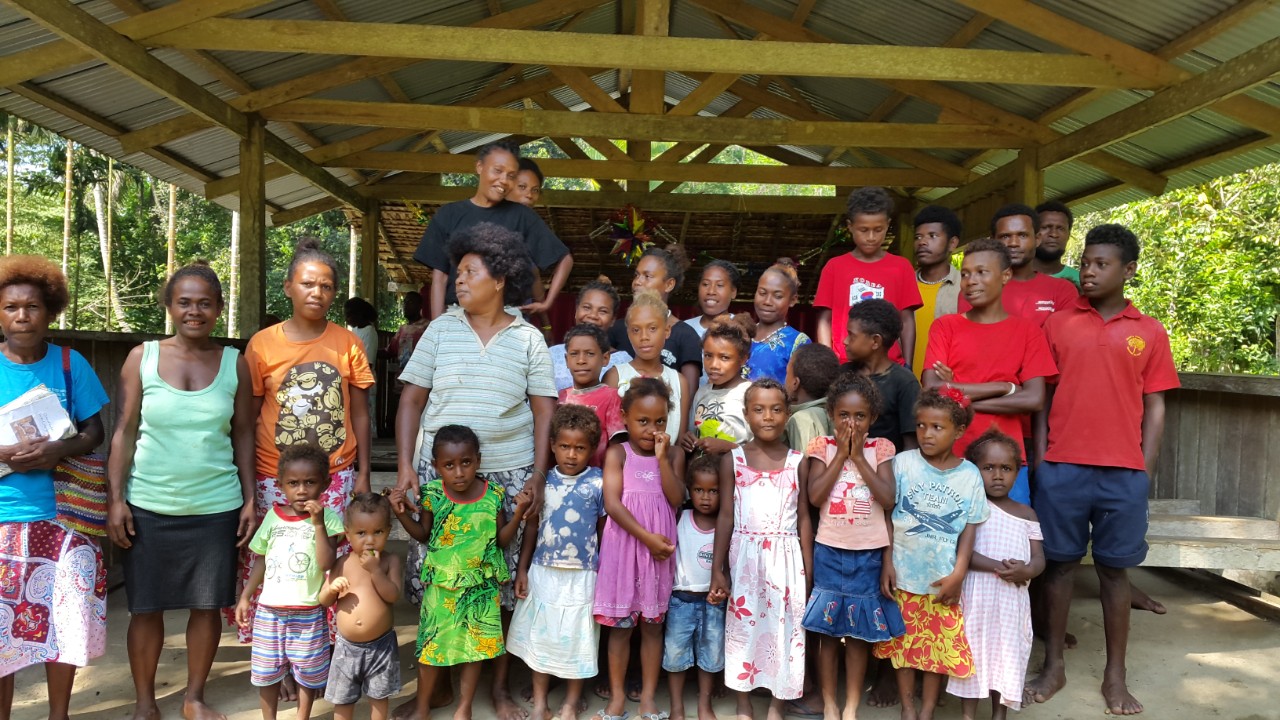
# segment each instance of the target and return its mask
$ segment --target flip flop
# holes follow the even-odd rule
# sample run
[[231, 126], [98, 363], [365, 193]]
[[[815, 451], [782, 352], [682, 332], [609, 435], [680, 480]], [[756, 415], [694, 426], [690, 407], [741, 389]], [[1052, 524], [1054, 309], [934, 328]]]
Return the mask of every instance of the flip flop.
[[628, 720], [629, 716], [629, 712], [625, 711], [619, 715], [610, 715], [605, 712], [606, 711], [602, 709], [593, 716], [593, 720]]
[[640, 715], [640, 720], [669, 720], [670, 717], [668, 712], [663, 711], [653, 713], [647, 713]]
[[810, 718], [815, 717], [820, 717], [824, 714], [822, 710], [815, 710], [804, 704], [802, 699], [786, 700], [784, 715], [788, 717]]

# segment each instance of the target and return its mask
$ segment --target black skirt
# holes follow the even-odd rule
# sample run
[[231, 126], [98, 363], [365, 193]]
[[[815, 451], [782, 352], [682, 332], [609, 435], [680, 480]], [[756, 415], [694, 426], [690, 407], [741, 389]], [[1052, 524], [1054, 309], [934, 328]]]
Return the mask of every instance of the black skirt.
[[171, 516], [158, 514], [130, 505], [135, 533], [131, 538], [132, 548], [123, 551], [123, 566], [129, 612], [133, 614], [186, 609], [215, 610], [232, 606], [236, 603], [235, 579], [238, 554], [236, 535], [240, 513], [238, 509], [207, 515]]

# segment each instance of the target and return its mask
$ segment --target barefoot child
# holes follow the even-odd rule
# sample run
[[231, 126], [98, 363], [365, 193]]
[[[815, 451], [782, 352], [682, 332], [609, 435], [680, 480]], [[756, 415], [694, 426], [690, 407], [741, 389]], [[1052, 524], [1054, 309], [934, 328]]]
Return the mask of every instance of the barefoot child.
[[[875, 656], [890, 659], [897, 672], [902, 720], [932, 720], [945, 677], [968, 677], [973, 671], [973, 656], [966, 636], [960, 602], [961, 588], [973, 550], [977, 525], [987, 520], [988, 511], [981, 474], [973, 464], [954, 455], [951, 449], [973, 418], [968, 398], [952, 387], [923, 391], [916, 405], [918, 449], [898, 454], [891, 465], [882, 466], [886, 479], [891, 471], [897, 486], [893, 513], [894, 537], [882, 578], [884, 594], [894, 593], [903, 616], [906, 634], [876, 647]], [[923, 688], [918, 709], [915, 692], [917, 671], [923, 672]]]
[[518, 494], [513, 515], [504, 522], [501, 516], [502, 489], [476, 476], [481, 458], [478, 438], [471, 429], [458, 425], [446, 425], [436, 432], [432, 449], [433, 465], [440, 478], [421, 487], [420, 521], [413, 518], [402, 487], [392, 491], [391, 506], [406, 533], [427, 547], [420, 577], [424, 586], [415, 654], [418, 662], [418, 689], [414, 718], [428, 719], [430, 693], [439, 677], [448, 677], [449, 666], [462, 665], [460, 692], [454, 720], [469, 720], [482, 662], [504, 653], [499, 597], [499, 586], [510, 579], [502, 549], [513, 541], [532, 500], [528, 489]]
[[351, 499], [344, 523], [345, 535], [352, 548], [351, 553], [337, 560], [328, 582], [319, 595], [320, 604], [336, 607], [337, 633], [325, 698], [334, 705], [334, 720], [351, 720], [355, 704], [363, 694], [369, 696], [373, 720], [387, 720], [388, 699], [401, 691], [401, 678], [397, 638], [394, 630], [393, 605], [400, 595], [402, 582], [402, 562], [398, 556], [384, 552], [391, 529], [391, 508], [387, 499], [375, 493], [361, 493]]
[[809, 509], [800, 507], [800, 498], [808, 498], [807, 469], [801, 453], [789, 449], [783, 436], [788, 412], [786, 393], [777, 381], [766, 379], [753, 383], [746, 393], [746, 413], [753, 438], [723, 457], [720, 467], [721, 507], [717, 522], [712, 591], [727, 598], [725, 638], [726, 687], [738, 691], [737, 711], [740, 718], [754, 717], [749, 692], [760, 687], [771, 693], [768, 720], [782, 720], [785, 701], [802, 697], [805, 662], [805, 634], [802, 623], [811, 570], [813, 537]]
[[714, 536], [720, 506], [719, 457], [702, 453], [691, 462], [687, 472], [690, 506], [683, 511], [677, 524], [676, 574], [667, 619], [662, 668], [668, 673], [671, 702], [670, 718], [685, 719], [683, 695], [687, 672], [696, 663], [698, 667], [698, 720], [716, 720], [712, 704], [713, 683], [716, 675], [724, 670], [724, 633], [725, 621], [724, 594], [710, 592], [712, 562], [714, 555]]
[[602, 369], [608, 364], [611, 355], [605, 330], [593, 324], [582, 323], [570, 329], [565, 337], [566, 358], [572, 378], [571, 386], [559, 392], [559, 403], [585, 406], [594, 412], [599, 421], [598, 441], [589, 460], [589, 466], [596, 468], [603, 467], [605, 453], [610, 438], [623, 430], [621, 414], [620, 398], [616, 390], [600, 381]]
[[[249, 551], [260, 556], [234, 610], [237, 622], [243, 630], [252, 629], [251, 683], [260, 689], [260, 704], [264, 720], [276, 720], [281, 681], [291, 672], [298, 686], [298, 719], [309, 720], [316, 691], [326, 685], [330, 668], [329, 631], [325, 608], [318, 600], [326, 572], [335, 564], [337, 539], [343, 534], [342, 519], [337, 513], [321, 504], [320, 497], [329, 484], [329, 455], [310, 443], [288, 446], [279, 455], [275, 485], [287, 504], [276, 504], [265, 517], [249, 545]], [[261, 594], [251, 615], [253, 597], [261, 586]]]
[[635, 378], [622, 398], [622, 411], [629, 439], [608, 449], [605, 461], [603, 493], [608, 516], [600, 545], [600, 567], [593, 610], [596, 621], [609, 628], [608, 654], [609, 662], [610, 698], [602, 714], [604, 720], [625, 718], [625, 684], [632, 632], [640, 628], [642, 685], [639, 709], [643, 720], [657, 720], [659, 714], [655, 699], [662, 657], [663, 627], [674, 579], [676, 527], [674, 508], [683, 502], [685, 492], [670, 462], [671, 441], [666, 429], [669, 411], [668, 386], [654, 378]]
[[990, 514], [989, 519], [978, 527], [972, 560], [962, 588], [965, 629], [974, 657], [974, 672], [969, 677], [950, 681], [947, 692], [962, 698], [963, 718], [975, 720], [979, 699], [991, 696], [993, 720], [1004, 720], [1008, 707], [1017, 710], [1022, 706], [1025, 674], [1032, 646], [1029, 581], [1045, 569], [1040, 526], [1033, 509], [1008, 497], [1021, 464], [1020, 443], [992, 427], [967, 447], [967, 459], [978, 467], [982, 475]]
[[527, 520], [539, 531], [525, 533], [516, 581], [517, 601], [507, 640], [510, 653], [524, 660], [533, 672], [532, 718], [539, 720], [550, 717], [547, 697], [552, 676], [567, 680], [567, 693], [558, 714], [561, 720], [576, 720], [584, 679], [596, 676], [599, 629], [592, 616], [598, 565], [598, 534], [604, 515], [601, 469], [589, 464], [601, 433], [600, 421], [592, 410], [581, 405], [561, 405], [552, 416], [550, 435], [556, 464], [547, 479], [541, 513], [532, 513]]
[[844, 647], [846, 671], [846, 697], [843, 720], [857, 718], [872, 643], [887, 641], [906, 632], [898, 606], [891, 595], [882, 592], [881, 581], [884, 556], [890, 552], [890, 525], [885, 507], [893, 505], [895, 487], [889, 473], [879, 473], [877, 468], [888, 464], [895, 452], [892, 443], [882, 438], [868, 438], [868, 431], [879, 411], [881, 399], [873, 381], [862, 374], [843, 374], [831, 387], [826, 402], [837, 435], [816, 438], [808, 448], [810, 480], [808, 500], [820, 511], [814, 551], [814, 589], [807, 605], [803, 625], [806, 630], [821, 635], [819, 670], [825, 720], [836, 720], [842, 716], [837, 701], [840, 645]]
[[750, 383], [743, 377], [742, 370], [750, 351], [750, 334], [740, 319], [717, 319], [708, 330], [703, 340], [703, 366], [707, 373], [708, 381], [699, 389], [694, 397], [688, 431], [681, 438], [681, 446], [687, 454], [697, 451], [720, 455], [751, 438], [744, 414], [744, 395]]

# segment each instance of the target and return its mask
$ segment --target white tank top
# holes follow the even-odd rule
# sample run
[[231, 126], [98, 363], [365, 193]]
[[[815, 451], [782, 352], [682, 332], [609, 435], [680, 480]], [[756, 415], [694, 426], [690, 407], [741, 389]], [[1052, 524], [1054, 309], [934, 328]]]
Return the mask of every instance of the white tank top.
[[[670, 435], [673, 446], [678, 445], [680, 437], [683, 431], [680, 375], [677, 371], [664, 365], [661, 380], [667, 385], [670, 395], [670, 401], [666, 433]], [[642, 376], [629, 362], [614, 366], [618, 374], [618, 384], [617, 389], [620, 397], [624, 396], [632, 380]]]
[[677, 526], [676, 568], [674, 586], [674, 590], [690, 592], [709, 592], [711, 582], [714, 548], [714, 529], [705, 531], [699, 529], [693, 521], [694, 511], [686, 509], [679, 519]]

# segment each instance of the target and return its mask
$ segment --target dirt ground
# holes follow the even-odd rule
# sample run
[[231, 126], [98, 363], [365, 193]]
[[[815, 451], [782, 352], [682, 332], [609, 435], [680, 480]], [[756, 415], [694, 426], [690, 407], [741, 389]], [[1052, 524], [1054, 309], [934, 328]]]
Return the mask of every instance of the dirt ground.
[[[1143, 612], [1134, 613], [1129, 670], [1132, 691], [1147, 707], [1144, 717], [1162, 720], [1184, 718], [1280, 719], [1280, 628], [1205, 594], [1179, 586], [1149, 572], [1134, 572], [1136, 581], [1170, 608], [1166, 617]], [[1104, 663], [1102, 627], [1095, 576], [1087, 567], [1079, 575], [1070, 628], [1080, 638], [1080, 647], [1068, 652], [1069, 684], [1052, 702], [1024, 710], [1024, 718], [1097, 718], [1104, 715], [1098, 688]], [[133, 709], [133, 694], [125, 648], [125, 634], [128, 618], [122, 589], [109, 598], [109, 643], [107, 653], [78, 675], [71, 707], [74, 718], [88, 720], [128, 719]], [[233, 720], [259, 719], [256, 690], [249, 683], [249, 648], [236, 644], [233, 633], [226, 633], [212, 671], [208, 693], [209, 702]], [[158, 681], [161, 708], [166, 720], [179, 719], [185, 681], [184, 614], [170, 613]], [[13, 717], [17, 720], [37, 720], [47, 716], [42, 668], [28, 668], [18, 675]], [[397, 616], [405, 683], [403, 697], [415, 691], [416, 683], [410, 657], [416, 625], [415, 609], [401, 602]], [[898, 718], [897, 709], [862, 708], [860, 718]], [[959, 700], [950, 697], [940, 712], [941, 718], [959, 718]], [[492, 720], [493, 714], [488, 701], [477, 700], [476, 720]], [[332, 717], [332, 706], [319, 700], [315, 715], [326, 720]], [[721, 717], [732, 717], [733, 703], [727, 698], [716, 705]], [[281, 720], [292, 720], [296, 712], [291, 705], [282, 710]], [[451, 709], [435, 710], [434, 718], [451, 718]], [[691, 694], [685, 705], [691, 716], [697, 707]], [[591, 696], [590, 714], [604, 705]], [[356, 718], [368, 718], [368, 709], [358, 706]], [[516, 687], [527, 685], [527, 674], [516, 677]], [[1031, 665], [1038, 667], [1041, 649], [1037, 646]], [[757, 698], [758, 717], [762, 719], [765, 702]], [[978, 717], [987, 717], [985, 706]]]

